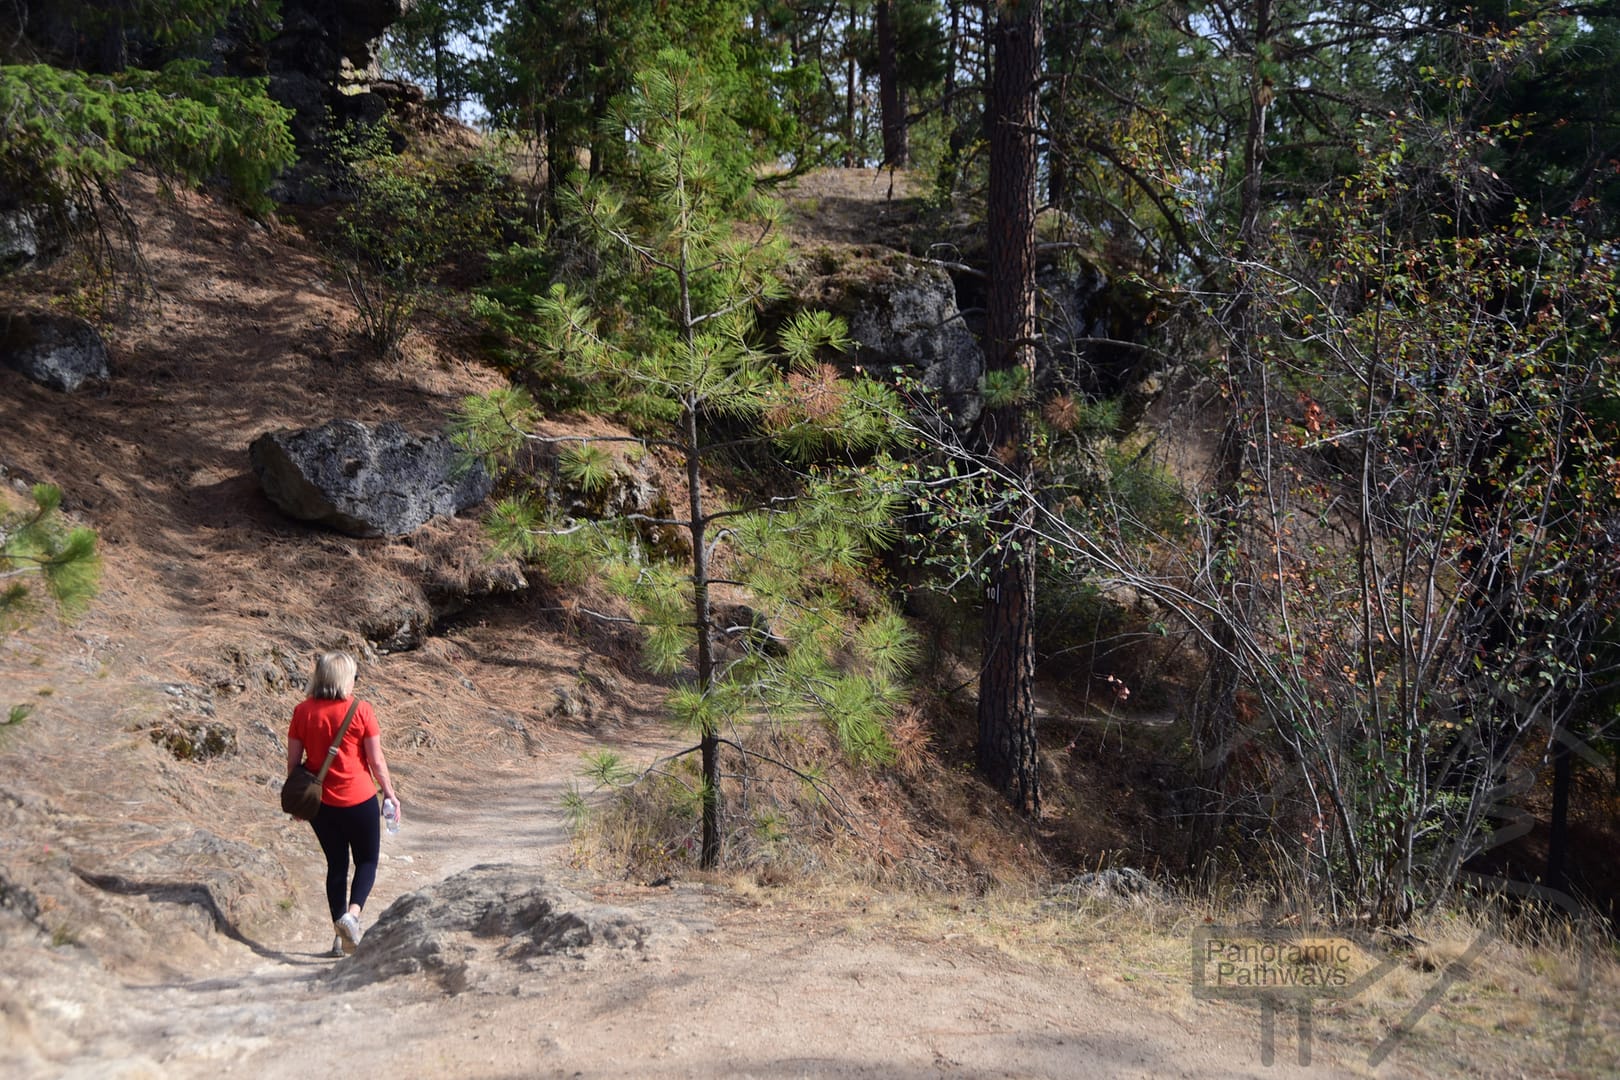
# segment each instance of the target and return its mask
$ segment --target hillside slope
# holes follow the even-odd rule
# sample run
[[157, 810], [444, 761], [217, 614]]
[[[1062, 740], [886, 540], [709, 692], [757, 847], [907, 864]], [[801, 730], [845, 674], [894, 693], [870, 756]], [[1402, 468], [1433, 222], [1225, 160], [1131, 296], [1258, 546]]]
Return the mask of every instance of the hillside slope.
[[[921, 897], [829, 880], [798, 891], [721, 878], [651, 883], [609, 880], [574, 858], [559, 801], [587, 747], [610, 747], [645, 762], [676, 745], [657, 717], [661, 686], [639, 674], [628, 647], [569, 615], [570, 599], [539, 584], [441, 623], [418, 650], [379, 654], [365, 636], [487, 571], [476, 521], [438, 521], [408, 539], [360, 541], [288, 522], [261, 496], [248, 464], [247, 445], [261, 432], [348, 416], [396, 420], [421, 433], [441, 426], [457, 399], [497, 378], [456, 353], [451, 335], [415, 336], [401, 361], [380, 364], [350, 347], [341, 284], [291, 227], [258, 227], [201, 196], [139, 197], [157, 306], [111, 326], [114, 377], [107, 386], [66, 398], [0, 370], [0, 462], [10, 480], [60, 484], [69, 510], [100, 531], [107, 572], [93, 610], [70, 626], [45, 618], [0, 642], [0, 702], [35, 706], [26, 724], [0, 732], [0, 1024], [4, 1075], [213, 1076], [230, 1067], [266, 1077], [377, 1067], [403, 1075], [1235, 1076], [1293, 1074], [1293, 1043], [1282, 1039], [1276, 1069], [1262, 1066], [1254, 1011], [1195, 1001], [1185, 971], [1191, 916], [1171, 906], [1152, 935], [1118, 909], [1050, 911], [999, 899], [983, 880], [977, 894]], [[583, 904], [615, 904], [646, 934], [629, 946], [594, 944], [536, 960], [509, 956], [503, 940], [473, 940], [464, 986], [418, 974], [371, 980], [354, 961], [329, 961], [318, 852], [307, 829], [276, 812], [285, 725], [313, 651], [338, 645], [362, 654], [360, 693], [376, 704], [407, 814], [403, 833], [390, 839], [367, 922], [381, 941], [389, 903], [485, 862], [564, 883]], [[1418, 1074], [1463, 1052], [1473, 1029], [1447, 1024], [1376, 1071], [1364, 1061], [1377, 1032], [1351, 1018], [1315, 1045], [1313, 1075]], [[1533, 1043], [1469, 1048], [1484, 1068], [1556, 1061], [1561, 1050], [1552, 1019]], [[918, 850], [949, 831], [888, 806], [872, 809], [871, 829]], [[11, 280], [2, 302], [16, 311], [74, 302], [62, 279]], [[839, 190], [840, 227], [857, 236], [858, 197]], [[1614, 1022], [1612, 994], [1588, 1021]]]

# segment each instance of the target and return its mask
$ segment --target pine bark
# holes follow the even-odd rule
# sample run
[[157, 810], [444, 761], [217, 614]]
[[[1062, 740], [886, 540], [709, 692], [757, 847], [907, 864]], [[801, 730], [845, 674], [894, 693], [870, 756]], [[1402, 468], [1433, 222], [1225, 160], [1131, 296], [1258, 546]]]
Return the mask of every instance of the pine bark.
[[[1035, 816], [1040, 808], [1036, 729], [1033, 698], [1035, 582], [1031, 525], [1029, 432], [1025, 405], [1020, 401], [986, 408], [980, 419], [981, 439], [1001, 474], [1001, 507], [992, 522], [996, 539], [992, 577], [986, 598], [979, 700], [978, 760], [983, 773], [1021, 811]], [[1042, 36], [1041, 0], [1005, 0], [998, 8], [993, 35], [993, 69], [988, 98], [990, 165], [987, 216], [990, 285], [987, 305], [986, 366], [989, 371], [1022, 370], [1030, 383], [1034, 373], [1035, 288], [1036, 132]]]
[[890, 168], [905, 168], [909, 158], [906, 97], [900, 78], [894, 8], [895, 0], [879, 0], [875, 6], [875, 18], [877, 35], [880, 120], [883, 144], [883, 165]]

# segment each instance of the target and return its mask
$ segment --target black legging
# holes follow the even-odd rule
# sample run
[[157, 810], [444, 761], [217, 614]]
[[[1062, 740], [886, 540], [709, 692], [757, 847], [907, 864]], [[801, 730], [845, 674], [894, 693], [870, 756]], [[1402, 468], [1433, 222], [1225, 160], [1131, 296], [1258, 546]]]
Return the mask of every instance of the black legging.
[[[336, 807], [323, 803], [311, 823], [327, 860], [326, 894], [334, 923], [346, 912], [349, 904], [364, 906], [375, 881], [380, 849], [380, 825], [377, 799], [373, 797], [351, 807]], [[351, 848], [353, 852], [355, 872], [352, 886], [345, 901]]]

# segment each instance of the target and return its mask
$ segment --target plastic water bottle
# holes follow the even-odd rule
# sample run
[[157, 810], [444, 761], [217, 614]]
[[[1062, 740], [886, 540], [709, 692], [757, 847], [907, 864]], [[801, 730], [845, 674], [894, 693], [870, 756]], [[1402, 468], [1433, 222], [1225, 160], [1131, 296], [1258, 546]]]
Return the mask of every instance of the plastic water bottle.
[[396, 834], [399, 830], [398, 804], [391, 798], [385, 798], [382, 811], [383, 818], [388, 834]]

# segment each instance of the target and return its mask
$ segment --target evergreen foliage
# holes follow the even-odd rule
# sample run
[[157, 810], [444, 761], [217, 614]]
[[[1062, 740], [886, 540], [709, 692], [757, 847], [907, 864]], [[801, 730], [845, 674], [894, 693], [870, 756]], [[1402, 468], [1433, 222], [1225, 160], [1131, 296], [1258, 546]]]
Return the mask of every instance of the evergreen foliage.
[[[868, 380], [843, 378], [821, 358], [845, 345], [843, 326], [823, 313], [800, 313], [768, 344], [756, 323], [758, 305], [781, 294], [775, 205], [755, 194], [716, 141], [719, 100], [685, 55], [667, 51], [613, 112], [615, 130], [625, 132], [623, 180], [586, 182], [564, 198], [565, 218], [594, 239], [599, 260], [594, 278], [556, 284], [534, 299], [522, 331], [541, 372], [561, 372], [608, 389], [637, 425], [636, 443], [680, 468], [686, 480], [682, 507], [655, 521], [640, 513], [579, 522], [537, 497], [508, 498], [491, 517], [491, 533], [499, 546], [595, 575], [624, 600], [644, 635], [644, 658], [653, 671], [685, 675], [667, 702], [671, 716], [701, 752], [702, 862], [711, 866], [721, 853], [719, 750], [727, 746], [748, 770], [765, 760], [756, 734], [804, 716], [820, 716], [856, 763], [881, 764], [893, 759], [884, 724], [900, 700], [899, 678], [913, 655], [908, 627], [887, 611], [860, 617], [852, 602], [859, 566], [891, 537], [895, 487], [881, 456], [854, 467], [832, 461], [833, 454], [871, 454], [885, 443], [896, 402], [889, 390]], [[508, 459], [524, 443], [545, 442], [541, 416], [526, 393], [509, 391], [469, 402], [463, 416], [463, 444], [492, 459]], [[757, 500], [712, 504], [717, 453], [748, 443], [775, 443], [803, 467], [796, 484]], [[604, 482], [611, 465], [606, 442], [566, 440], [562, 469], [586, 488]], [[720, 584], [737, 591], [760, 619], [749, 627], [724, 626], [710, 592]], [[674, 561], [648, 555], [640, 526], [677, 527], [689, 540]], [[724, 659], [717, 640], [736, 632], [746, 647]]]
[[[896, 472], [884, 455], [904, 422], [894, 392], [836, 366], [847, 332], [831, 315], [804, 311], [762, 328], [760, 310], [785, 300], [780, 209], [755, 186], [761, 170], [904, 160], [907, 129], [919, 124], [946, 195], [978, 221], [987, 177], [998, 223], [949, 265], [986, 278], [987, 355], [974, 445], [936, 425], [918, 511], [930, 582], [1033, 605], [1034, 583], [1093, 615], [1107, 580], [1156, 602], [1203, 644], [1205, 683], [1185, 720], [1196, 789], [1185, 793], [1195, 844], [1213, 861], [1280, 852], [1302, 893], [1365, 918], [1395, 922], [1449, 890], [1484, 839], [1505, 772], [1545, 742], [1567, 771], [1577, 733], [1612, 738], [1616, 567], [1617, 313], [1616, 16], [1606, 7], [1320, 4], [1281, 0], [970, 5], [907, 0], [754, 4], [737, 0], [608, 0], [591, 7], [498, 0], [422, 0], [391, 33], [391, 64], [427, 82], [445, 106], [473, 96], [531, 151], [545, 242], [512, 245], [477, 308], [508, 343], [524, 383], [464, 403], [462, 444], [495, 463], [543, 459], [588, 508], [566, 508], [529, 477], [508, 474], [487, 526], [496, 546], [525, 554], [557, 582], [597, 581], [620, 597], [652, 670], [677, 677], [667, 708], [703, 763], [636, 773], [610, 754], [589, 761], [586, 783], [678, 800], [712, 864], [726, 837], [782, 835], [776, 807], [723, 817], [720, 780], [778, 761], [793, 720], [817, 717], [855, 763], [880, 766], [895, 753], [886, 732], [916, 650], [906, 623], [872, 599], [866, 568], [894, 535]], [[234, 0], [70, 0], [50, 8], [55, 44], [32, 38], [45, 9], [14, 3], [0, 45], [0, 210], [43, 214], [110, 251], [123, 221], [117, 182], [133, 168], [186, 184], [222, 180], [251, 207], [293, 154], [285, 114], [261, 79], [225, 77], [215, 40], [274, 29], [276, 5]], [[431, 157], [374, 128], [337, 137], [348, 196], [334, 238], [368, 337], [393, 352], [445, 265], [496, 235], [506, 161]], [[1030, 353], [1051, 336], [1027, 319], [1054, 246], [1129, 285], [1156, 340], [1140, 357], [1176, 355], [1219, 425], [1207, 490], [1194, 499], [1120, 439], [1130, 409], [1082, 370], [1098, 356], [1080, 343], [1056, 375]], [[14, 621], [41, 591], [71, 613], [95, 586], [94, 534], [62, 525], [55, 489], [39, 487], [30, 510], [0, 517], [0, 615]], [[1031, 711], [1027, 610], [985, 637], [986, 663], [1011, 690], [996, 720]], [[605, 511], [632, 453], [681, 472], [680, 500], [617, 516]], [[617, 415], [632, 433], [618, 440], [547, 436], [544, 414], [560, 404]], [[989, 47], [1039, 39], [1014, 24], [1040, 11], [1050, 48], [990, 62]], [[1038, 769], [1031, 722], [1020, 757], [1031, 810]], [[771, 456], [765, 481], [731, 473]]]
[[0, 111], [8, 118], [3, 162], [18, 175], [31, 174], [67, 193], [101, 188], [138, 163], [185, 180], [201, 180], [217, 172], [245, 199], [257, 199], [276, 171], [292, 162], [292, 142], [285, 126], [286, 111], [266, 96], [266, 80], [211, 77], [200, 60], [174, 61], [157, 71], [131, 70], [104, 76], [40, 64], [0, 66]]
[[499, 7], [484, 0], [414, 0], [406, 9], [404, 17], [389, 27], [385, 38], [384, 69], [400, 72], [425, 86], [433, 105], [452, 111], [473, 94], [478, 64], [484, 52], [485, 41]]
[[40, 587], [63, 612], [70, 615], [80, 613], [94, 595], [101, 568], [93, 529], [66, 525], [60, 513], [61, 490], [48, 484], [37, 484], [29, 491], [33, 505], [25, 511], [9, 511], [0, 516], [0, 628], [14, 628], [27, 613], [37, 608], [36, 587]]
[[[276, 173], [294, 161], [287, 111], [268, 96], [268, 79], [222, 76], [211, 71], [208, 62], [184, 54], [243, 11], [237, 23], [245, 31], [266, 25], [257, 18], [258, 6], [218, 0], [155, 0], [131, 5], [74, 5], [82, 34], [98, 33], [115, 47], [101, 52], [97, 64], [75, 65], [58, 57], [36, 55], [21, 34], [10, 40], [0, 68], [0, 185], [13, 193], [10, 203], [46, 220], [62, 235], [82, 237], [104, 258], [113, 256], [118, 242], [135, 243], [114, 184], [121, 175], [138, 166], [183, 184], [222, 178], [236, 197], [256, 211], [268, 208], [262, 193]], [[170, 58], [150, 68], [126, 65], [131, 40], [150, 42]]]

